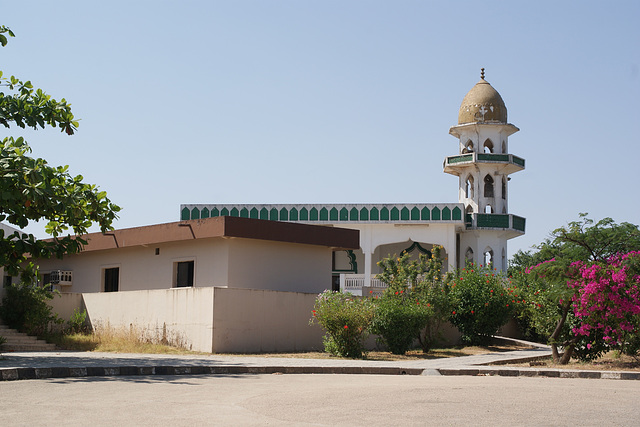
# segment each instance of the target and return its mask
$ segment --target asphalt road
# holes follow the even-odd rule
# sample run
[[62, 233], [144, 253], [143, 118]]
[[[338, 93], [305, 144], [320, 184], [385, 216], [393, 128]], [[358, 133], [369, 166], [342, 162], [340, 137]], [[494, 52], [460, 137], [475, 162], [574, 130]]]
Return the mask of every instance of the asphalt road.
[[627, 426], [640, 425], [640, 383], [636, 381], [509, 377], [353, 375], [228, 375], [212, 376], [94, 377], [0, 382], [0, 425], [7, 426], [154, 426], [247, 425], [490, 425], [536, 425]]

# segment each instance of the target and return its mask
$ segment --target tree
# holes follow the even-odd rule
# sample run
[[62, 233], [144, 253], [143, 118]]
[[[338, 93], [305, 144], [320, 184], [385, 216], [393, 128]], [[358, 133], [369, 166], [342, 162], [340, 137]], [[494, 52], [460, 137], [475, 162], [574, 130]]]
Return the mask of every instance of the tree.
[[[550, 239], [547, 239], [537, 247], [537, 252], [517, 252], [510, 264], [510, 272], [521, 290], [527, 293], [527, 300], [530, 304], [521, 311], [521, 316], [542, 336], [547, 337], [552, 349], [554, 361], [563, 364], [567, 364], [577, 348], [584, 349], [596, 338], [588, 335], [572, 333], [574, 328], [578, 322], [571, 309], [580, 287], [575, 285], [582, 280], [580, 265], [587, 264], [604, 264], [613, 256], [640, 249], [640, 231], [636, 225], [625, 222], [618, 224], [610, 218], [604, 218], [596, 223], [581, 212], [580, 219], [553, 231]], [[565, 351], [560, 354], [560, 347]]]
[[[68, 166], [51, 167], [44, 159], [30, 157], [31, 149], [23, 138], [5, 137], [0, 144], [0, 221], [6, 221], [20, 228], [26, 227], [30, 221], [47, 221], [45, 231], [53, 237], [47, 240], [38, 240], [31, 234], [17, 232], [7, 235], [0, 229], [0, 266], [4, 267], [9, 275], [22, 275], [24, 280], [32, 281], [35, 273], [33, 263], [27, 263], [27, 256], [34, 258], [61, 257], [66, 254], [79, 252], [86, 243], [80, 235], [85, 234], [92, 224], [97, 223], [103, 232], [110, 230], [120, 208], [108, 199], [105, 192], [90, 184], [84, 183], [82, 175], [72, 176], [68, 171]], [[22, 128], [33, 128], [58, 127], [68, 135], [73, 135], [79, 126], [65, 98], [57, 101], [40, 89], [35, 89], [30, 81], [23, 81], [13, 76], [5, 78], [0, 70], [0, 86], [8, 90], [0, 92], [0, 124], [7, 128], [13, 125]], [[0, 45], [7, 46], [7, 36], [14, 37], [14, 33], [6, 26], [0, 26]], [[62, 235], [71, 230], [75, 235]]]

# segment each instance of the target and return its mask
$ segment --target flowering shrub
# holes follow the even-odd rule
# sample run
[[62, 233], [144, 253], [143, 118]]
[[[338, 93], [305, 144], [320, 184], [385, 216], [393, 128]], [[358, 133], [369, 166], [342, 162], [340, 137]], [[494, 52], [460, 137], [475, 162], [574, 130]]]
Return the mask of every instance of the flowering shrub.
[[417, 338], [424, 352], [428, 352], [439, 337], [440, 326], [448, 319], [450, 311], [448, 297], [448, 290], [444, 284], [448, 276], [442, 274], [442, 246], [435, 245], [432, 249], [431, 257], [421, 254], [418, 260], [412, 260], [410, 254], [404, 253], [399, 257], [394, 256], [381, 260], [378, 264], [382, 271], [377, 277], [389, 285], [382, 298], [378, 300], [373, 326], [373, 332], [380, 335], [379, 341], [393, 353], [404, 354]]
[[433, 309], [430, 304], [421, 303], [419, 293], [413, 292], [396, 291], [393, 293], [387, 292], [377, 301], [374, 319], [372, 325], [372, 332], [379, 335], [378, 342], [382, 344], [393, 354], [405, 354], [416, 340], [428, 321], [433, 315]]
[[568, 286], [577, 291], [572, 298], [572, 306], [577, 325], [571, 330], [578, 337], [588, 337], [585, 348], [576, 348], [577, 355], [582, 359], [597, 358], [606, 348], [615, 348], [632, 355], [638, 355], [640, 344], [638, 337], [640, 330], [640, 252], [634, 251], [621, 256], [610, 257], [605, 264], [576, 262], [575, 267], [579, 269], [579, 278], [568, 282]]
[[502, 326], [507, 323], [516, 304], [522, 304], [523, 300], [515, 287], [507, 287], [508, 281], [505, 277], [490, 268], [470, 264], [465, 268], [458, 272], [458, 277], [449, 284], [449, 296], [451, 303], [451, 314], [450, 321], [461, 332], [463, 342], [474, 344], [485, 344], [491, 336]]
[[367, 298], [355, 297], [349, 293], [326, 291], [317, 296], [310, 324], [317, 322], [326, 332], [323, 339], [325, 351], [338, 356], [353, 358], [362, 358], [364, 354], [364, 341], [368, 335], [374, 312], [373, 302]]

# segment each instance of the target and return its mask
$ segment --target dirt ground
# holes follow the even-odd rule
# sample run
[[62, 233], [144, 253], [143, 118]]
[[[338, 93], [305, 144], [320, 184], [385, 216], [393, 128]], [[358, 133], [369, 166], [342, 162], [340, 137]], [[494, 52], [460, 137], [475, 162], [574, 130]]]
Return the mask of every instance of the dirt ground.
[[517, 364], [506, 364], [501, 366], [526, 367], [538, 367], [557, 368], [570, 369], [591, 370], [631, 371], [640, 372], [640, 360], [626, 355], [620, 355], [615, 352], [611, 352], [606, 354], [601, 358], [595, 361], [588, 363], [575, 360], [571, 360], [569, 364], [565, 365], [554, 364], [551, 359]]

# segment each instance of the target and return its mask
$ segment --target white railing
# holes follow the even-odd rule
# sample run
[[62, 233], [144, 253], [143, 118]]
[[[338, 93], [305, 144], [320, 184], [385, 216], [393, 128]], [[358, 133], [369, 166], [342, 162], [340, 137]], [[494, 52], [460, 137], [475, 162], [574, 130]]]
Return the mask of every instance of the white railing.
[[341, 291], [349, 292], [355, 295], [363, 296], [363, 288], [375, 290], [376, 295], [389, 286], [372, 274], [370, 284], [367, 288], [365, 284], [365, 274], [340, 274]]

